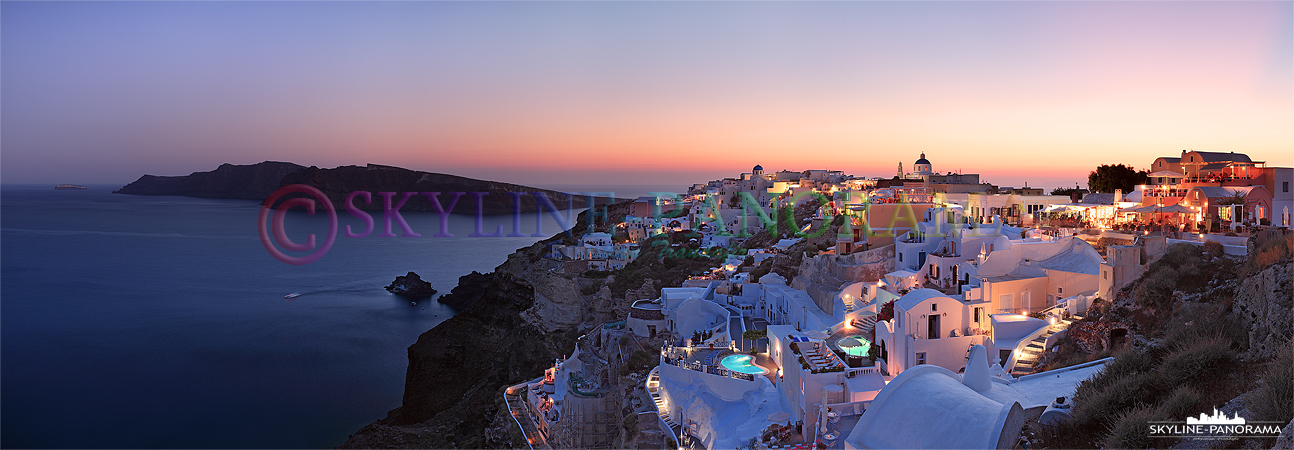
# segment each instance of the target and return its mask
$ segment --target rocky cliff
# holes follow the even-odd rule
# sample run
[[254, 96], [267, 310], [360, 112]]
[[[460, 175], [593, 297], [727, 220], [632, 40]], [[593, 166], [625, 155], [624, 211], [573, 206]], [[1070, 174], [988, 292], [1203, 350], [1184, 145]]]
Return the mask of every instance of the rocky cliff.
[[1246, 356], [1251, 359], [1260, 361], [1274, 359], [1285, 343], [1294, 337], [1294, 291], [1291, 287], [1291, 262], [1285, 261], [1266, 268], [1244, 279], [1236, 291], [1234, 309], [1248, 322], [1249, 349]]
[[[440, 301], [461, 309], [459, 313], [426, 332], [408, 350], [409, 359], [403, 403], [384, 418], [357, 431], [340, 448], [498, 448], [525, 445], [502, 431], [510, 421], [502, 401], [502, 388], [540, 376], [555, 360], [571, 354], [577, 338], [607, 322], [622, 319], [633, 299], [659, 296], [655, 281], [648, 279], [639, 287], [616, 292], [610, 289], [615, 277], [593, 278], [555, 273], [561, 263], [543, 258], [547, 243], [567, 239], [563, 233], [512, 253], [508, 260], [487, 274], [473, 273], [460, 278], [460, 284]], [[619, 221], [629, 210], [627, 203], [609, 207], [611, 221]], [[572, 234], [582, 235], [587, 227], [582, 213]]]
[[[383, 210], [385, 200], [377, 192], [441, 192], [440, 201], [446, 209], [453, 200], [452, 192], [487, 192], [481, 199], [482, 213], [490, 215], [537, 211], [541, 203], [536, 195], [542, 193], [560, 210], [572, 205], [576, 208], [587, 207], [587, 197], [571, 196], [560, 192], [507, 183], [481, 180], [446, 174], [417, 171], [396, 167], [370, 164], [366, 166], [345, 166], [329, 169], [303, 166], [291, 163], [268, 161], [251, 165], [223, 164], [214, 171], [193, 173], [187, 176], [163, 176], [145, 175], [113, 193], [141, 195], [174, 195], [196, 197], [264, 200], [282, 185], [303, 184], [320, 189], [340, 211], [348, 194], [355, 191], [372, 192], [372, 201], [366, 203], [362, 197], [355, 199], [354, 205], [363, 210]], [[476, 197], [463, 194], [451, 209], [455, 214], [476, 214]], [[427, 197], [419, 195], [408, 200], [400, 211], [435, 211], [434, 207]], [[521, 193], [520, 208], [515, 207], [513, 196], [508, 193]], [[401, 193], [391, 198], [392, 207], [404, 198]], [[612, 200], [599, 197], [598, 204], [605, 204]]]
[[894, 270], [894, 245], [889, 245], [882, 247], [843, 255], [827, 254], [805, 257], [798, 269], [798, 275], [791, 281], [791, 287], [806, 291], [819, 307], [825, 311], [831, 311], [835, 296], [842, 289], [856, 280], [872, 282], [883, 279], [884, 275]]

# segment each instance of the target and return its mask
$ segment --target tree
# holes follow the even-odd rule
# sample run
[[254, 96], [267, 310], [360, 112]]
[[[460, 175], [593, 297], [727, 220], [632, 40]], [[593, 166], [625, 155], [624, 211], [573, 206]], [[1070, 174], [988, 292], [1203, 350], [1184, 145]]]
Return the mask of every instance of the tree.
[[1125, 193], [1131, 192], [1136, 185], [1145, 184], [1148, 180], [1148, 172], [1144, 170], [1138, 171], [1132, 167], [1121, 164], [1115, 165], [1102, 165], [1088, 175], [1089, 189], [1093, 192], [1112, 193], [1117, 189], [1121, 189]]
[[1075, 193], [1080, 191], [1079, 187], [1071, 188], [1059, 188], [1059, 187], [1050, 191], [1050, 195], [1057, 196], [1071, 196]]

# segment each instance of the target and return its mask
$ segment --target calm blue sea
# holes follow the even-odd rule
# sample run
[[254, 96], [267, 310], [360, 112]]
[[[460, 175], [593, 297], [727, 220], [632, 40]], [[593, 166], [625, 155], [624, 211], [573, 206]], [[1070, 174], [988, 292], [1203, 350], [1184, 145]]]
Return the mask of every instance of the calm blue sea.
[[[454, 238], [433, 237], [439, 220], [434, 214], [404, 214], [414, 230], [424, 237], [374, 237], [354, 239], [339, 235], [330, 253], [311, 265], [291, 266], [272, 259], [257, 238], [257, 201], [110, 194], [114, 186], [95, 186], [83, 191], [54, 191], [51, 186], [4, 185], [0, 195], [0, 447], [206, 447], [210, 448], [331, 447], [400, 404], [407, 362], [405, 349], [423, 333], [455, 312], [431, 299], [412, 304], [382, 289], [396, 276], [414, 270], [445, 294], [462, 274], [490, 271], [512, 252], [542, 238], [471, 238], [473, 217], [453, 216], [449, 222]], [[297, 212], [287, 219], [288, 234], [299, 242], [306, 233], [325, 233], [322, 219]], [[511, 232], [511, 217], [486, 217], [487, 231], [498, 223]], [[522, 217], [523, 233], [534, 233], [534, 216]], [[552, 218], [545, 216], [544, 235], [559, 231]], [[362, 223], [341, 213], [341, 225]], [[285, 301], [284, 294], [303, 292], [302, 296]]]

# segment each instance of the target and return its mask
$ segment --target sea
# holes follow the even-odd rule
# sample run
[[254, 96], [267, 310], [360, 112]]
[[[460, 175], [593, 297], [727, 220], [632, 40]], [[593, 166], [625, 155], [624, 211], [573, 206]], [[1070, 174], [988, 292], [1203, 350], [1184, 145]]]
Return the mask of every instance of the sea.
[[[54, 190], [52, 185], [0, 185], [0, 446], [7, 448], [331, 448], [401, 403], [409, 347], [419, 335], [456, 313], [433, 298], [415, 302], [392, 295], [382, 288], [399, 275], [414, 271], [444, 295], [463, 274], [492, 271], [510, 253], [561, 231], [552, 214], [541, 214], [542, 230], [536, 234], [534, 214], [521, 215], [522, 237], [472, 237], [477, 219], [468, 215], [449, 216], [450, 237], [436, 237], [440, 221], [434, 213], [402, 214], [418, 237], [378, 237], [383, 228], [381, 214], [374, 213], [378, 229], [361, 239], [343, 236], [346, 225], [360, 232], [364, 223], [339, 210], [339, 231], [334, 244], [321, 258], [307, 265], [290, 265], [273, 258], [258, 237], [259, 201], [111, 194], [121, 185], [91, 185], [85, 190]], [[292, 240], [302, 243], [311, 232], [321, 243], [329, 228], [324, 214], [309, 215], [298, 207], [287, 214], [284, 227]], [[513, 216], [484, 216], [483, 231], [512, 233]], [[603, 187], [622, 199], [675, 187]], [[587, 191], [587, 186], [568, 186], [570, 192]]]

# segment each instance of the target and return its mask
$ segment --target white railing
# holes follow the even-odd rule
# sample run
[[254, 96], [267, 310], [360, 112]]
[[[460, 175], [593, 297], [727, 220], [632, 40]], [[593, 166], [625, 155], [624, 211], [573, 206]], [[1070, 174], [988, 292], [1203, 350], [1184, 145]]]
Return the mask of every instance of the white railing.
[[874, 366], [869, 367], [851, 368], [846, 369], [845, 374], [846, 378], [851, 378], [856, 376], [877, 373], [884, 375], [884, 371], [881, 366], [883, 365], [883, 360], [878, 359]]
[[[1013, 350], [1009, 359], [1004, 367], [1008, 373], [1014, 370], [1018, 357], [1022, 355], [1024, 348], [1028, 346], [1033, 340], [1053, 329], [1054, 325], [1047, 324], [1031, 333], [1017, 343], [1016, 347]], [[1046, 350], [1044, 341], [1044, 347], [1043, 349], [1044, 355]]]

